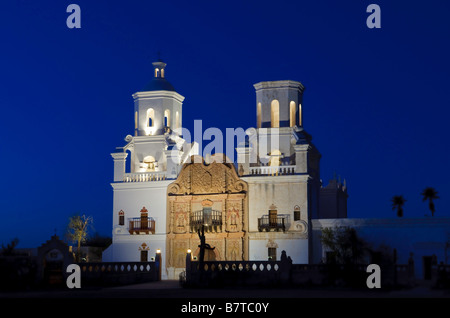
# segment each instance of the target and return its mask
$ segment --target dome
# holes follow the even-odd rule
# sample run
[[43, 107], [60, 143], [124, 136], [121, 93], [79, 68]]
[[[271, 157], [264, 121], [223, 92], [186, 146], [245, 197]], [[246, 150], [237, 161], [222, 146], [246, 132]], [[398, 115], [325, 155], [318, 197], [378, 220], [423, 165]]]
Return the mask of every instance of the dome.
[[175, 91], [175, 88], [171, 85], [169, 81], [168, 81], [164, 78], [159, 77], [155, 77], [144, 87], [143, 91], [156, 91], [160, 90], [171, 91]]
[[154, 76], [148, 84], [144, 87], [143, 91], [156, 91], [160, 90], [171, 91], [175, 91], [175, 89], [165, 78], [165, 71], [166, 63], [165, 63], [160, 60], [152, 63], [154, 68]]

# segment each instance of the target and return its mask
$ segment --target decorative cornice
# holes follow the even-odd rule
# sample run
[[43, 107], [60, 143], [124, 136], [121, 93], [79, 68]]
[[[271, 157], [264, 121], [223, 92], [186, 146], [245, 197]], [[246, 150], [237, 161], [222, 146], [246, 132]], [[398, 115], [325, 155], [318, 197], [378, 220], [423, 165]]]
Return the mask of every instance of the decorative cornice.
[[264, 89], [269, 89], [288, 88], [297, 89], [301, 92], [303, 92], [305, 88], [302, 83], [298, 82], [299, 81], [286, 80], [282, 80], [280, 81], [270, 81], [260, 82], [253, 85], [257, 92], [258, 91]]
[[127, 152], [118, 152], [116, 153], [111, 153], [111, 157], [112, 156], [114, 160], [125, 160], [127, 158], [128, 154]]
[[177, 100], [181, 103], [184, 101], [185, 97], [176, 92], [172, 91], [158, 90], [160, 91], [149, 91], [137, 92], [133, 94], [132, 95], [132, 96], [134, 100], [143, 99], [166, 98], [173, 98]]

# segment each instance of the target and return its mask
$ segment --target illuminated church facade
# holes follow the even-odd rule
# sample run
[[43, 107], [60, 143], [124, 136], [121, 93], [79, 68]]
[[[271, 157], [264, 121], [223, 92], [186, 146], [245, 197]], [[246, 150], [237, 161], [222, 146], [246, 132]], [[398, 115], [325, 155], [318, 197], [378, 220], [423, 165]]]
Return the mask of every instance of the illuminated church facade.
[[303, 85], [299, 82], [290, 80], [261, 82], [254, 85], [256, 93], [256, 128], [252, 128], [250, 137], [236, 146], [237, 163], [231, 162], [224, 154], [214, 154], [204, 158], [199, 155], [198, 145], [183, 139], [181, 132], [182, 122], [182, 106], [184, 99], [165, 78], [166, 64], [159, 61], [154, 63], [154, 77], [143, 90], [133, 94], [135, 132], [125, 138], [126, 144], [111, 154], [114, 162], [112, 231], [113, 242], [103, 255], [103, 261], [150, 261], [156, 252], [161, 253], [163, 279], [177, 279], [180, 272], [184, 270], [187, 250], [191, 250], [195, 257], [199, 252], [198, 229], [205, 228], [206, 240], [214, 249], [207, 252], [205, 259], [210, 260], [278, 260], [283, 250], [298, 264], [313, 263], [312, 220], [323, 218], [347, 218], [347, 190], [345, 185], [333, 180], [324, 188], [320, 178], [320, 153], [303, 127]]

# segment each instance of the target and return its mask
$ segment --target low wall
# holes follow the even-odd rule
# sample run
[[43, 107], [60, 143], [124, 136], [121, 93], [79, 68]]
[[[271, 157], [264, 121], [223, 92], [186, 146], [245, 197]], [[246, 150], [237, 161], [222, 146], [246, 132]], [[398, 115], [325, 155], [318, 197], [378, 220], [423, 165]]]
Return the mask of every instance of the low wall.
[[148, 282], [160, 280], [160, 269], [159, 262], [100, 262], [96, 263], [78, 263], [81, 270], [81, 286], [114, 286]]
[[288, 276], [285, 274], [290, 271], [282, 270], [283, 264], [279, 261], [205, 261], [201, 266], [199, 261], [193, 261], [187, 264], [185, 276], [181, 279], [184, 286], [191, 287], [212, 287], [235, 286], [270, 286], [277, 285], [284, 281], [287, 283]]
[[[367, 288], [366, 282], [369, 275], [366, 271], [368, 264], [357, 265], [305, 264], [292, 264], [286, 257], [280, 261], [206, 261], [202, 263], [190, 260], [187, 256], [186, 263], [186, 272], [180, 276], [180, 283], [186, 287], [224, 287], [269, 286], [273, 287], [280, 286], [302, 286], [306, 287], [319, 286], [338, 286]], [[381, 285], [385, 288], [412, 287], [414, 283], [414, 263], [406, 265], [397, 265], [381, 266]]]

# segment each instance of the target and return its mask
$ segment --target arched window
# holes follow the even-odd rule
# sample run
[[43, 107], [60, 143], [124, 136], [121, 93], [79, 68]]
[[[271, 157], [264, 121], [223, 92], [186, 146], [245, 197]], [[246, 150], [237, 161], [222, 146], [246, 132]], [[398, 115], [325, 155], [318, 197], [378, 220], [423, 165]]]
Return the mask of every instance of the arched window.
[[290, 127], [294, 127], [296, 124], [296, 105], [294, 101], [291, 101], [290, 104]]
[[302, 106], [303, 105], [299, 104], [299, 126], [302, 126]]
[[144, 243], [139, 247], [140, 255], [140, 261], [142, 262], [146, 262], [148, 261], [148, 257], [149, 245], [148, 247], [146, 243]]
[[169, 110], [165, 110], [164, 113], [164, 126], [166, 127], [170, 127], [170, 112]]
[[143, 161], [144, 164], [146, 164], [146, 171], [154, 171], [157, 169], [155, 169], [157, 165], [154, 157], [152, 156], [146, 156]]
[[118, 214], [119, 216], [119, 225], [123, 226], [124, 224], [124, 211], [122, 210], [120, 210]]
[[161, 77], [164, 78], [164, 68], [162, 68], [161, 71]]
[[262, 115], [261, 111], [262, 113], [261, 107], [261, 103], [258, 103], [257, 106], [257, 128], [261, 128]]
[[278, 128], [279, 126], [279, 104], [278, 100], [273, 100], [271, 103], [271, 127], [274, 128]]
[[158, 77], [159, 75], [159, 69], [157, 68], [155, 68], [155, 77]]
[[148, 127], [153, 127], [154, 125], [154, 110], [151, 108], [150, 107], [147, 111], [147, 123]]

